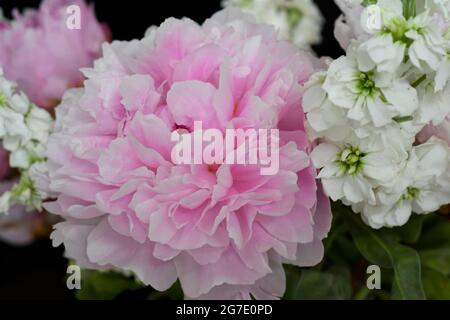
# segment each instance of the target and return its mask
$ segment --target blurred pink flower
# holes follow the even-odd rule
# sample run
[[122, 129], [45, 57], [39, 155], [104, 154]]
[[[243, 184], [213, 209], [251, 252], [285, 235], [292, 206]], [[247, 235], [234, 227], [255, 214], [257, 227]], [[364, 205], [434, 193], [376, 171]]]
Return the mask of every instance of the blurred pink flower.
[[[49, 225], [47, 225], [46, 216], [42, 213], [35, 211], [31, 212], [27, 212], [25, 207], [21, 205], [15, 205], [9, 210], [8, 214], [0, 213], [0, 240], [1, 240], [12, 245], [19, 246], [30, 244], [38, 236], [48, 236]], [[0, 182], [0, 195], [7, 191], [11, 188], [15, 181], [9, 181], [5, 182]]]
[[427, 125], [417, 136], [417, 141], [421, 143], [423, 143], [427, 141], [433, 136], [437, 137], [445, 141], [450, 145], [450, 115], [448, 115], [444, 121], [440, 124], [437, 126], [435, 126], [431, 124]]
[[[97, 21], [93, 9], [87, 6], [83, 0], [44, 0], [38, 10], [26, 10], [22, 15], [17, 11], [13, 11], [13, 21], [2, 21], [0, 27], [0, 64], [4, 70], [7, 79], [18, 82], [19, 86], [36, 105], [45, 108], [54, 107], [60, 100], [66, 89], [81, 85], [84, 78], [79, 69], [92, 66], [93, 61], [101, 55], [101, 44], [108, 39], [109, 35], [108, 29]], [[69, 16], [66, 10], [69, 5], [78, 5], [80, 8], [81, 30], [72, 30], [67, 27], [66, 22]]]
[[[178, 278], [188, 298], [272, 298], [282, 296], [285, 289], [283, 262], [307, 267], [317, 264], [323, 257], [322, 240], [329, 230], [331, 219], [329, 203], [315, 180], [315, 171], [309, 160], [310, 146], [304, 131], [304, 115], [300, 104], [303, 84], [313, 71], [313, 58], [287, 42], [277, 41], [274, 27], [254, 23], [252, 18], [233, 8], [215, 14], [201, 26], [188, 19], [168, 19], [158, 28], [153, 29], [144, 39], [104, 45], [104, 55], [86, 74], [85, 88], [69, 90], [57, 110], [56, 132], [51, 136], [48, 151], [51, 190], [57, 195], [57, 201], [45, 204], [48, 210], [67, 219], [56, 225], [52, 236], [55, 246], [64, 243], [67, 255], [82, 266], [95, 269], [116, 268], [133, 271], [140, 280], [158, 290], [167, 290]], [[171, 132], [180, 129], [191, 133], [196, 120], [202, 121], [204, 128], [272, 128], [280, 130], [280, 169], [277, 175], [261, 176], [259, 165], [176, 165], [171, 160]]]

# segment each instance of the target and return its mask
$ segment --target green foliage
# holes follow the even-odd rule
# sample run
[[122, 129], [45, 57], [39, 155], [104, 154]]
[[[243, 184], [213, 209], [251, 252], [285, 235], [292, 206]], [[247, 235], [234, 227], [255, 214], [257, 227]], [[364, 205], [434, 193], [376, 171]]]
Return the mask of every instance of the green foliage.
[[420, 300], [425, 298], [423, 287], [421, 281], [421, 264], [419, 255], [413, 248], [405, 246], [396, 241], [393, 237], [383, 230], [376, 231], [365, 225], [360, 221], [359, 217], [351, 213], [346, 213], [345, 216], [349, 224], [351, 233], [357, 247], [361, 253], [370, 263], [375, 264], [381, 267], [394, 269], [394, 280], [392, 288], [392, 297], [396, 299], [411, 299]]
[[398, 228], [397, 228], [399, 235], [404, 242], [408, 244], [412, 244], [416, 243], [419, 239], [421, 235], [424, 219], [427, 216], [421, 215], [413, 215], [410, 219], [408, 223], [402, 227]]
[[287, 288], [285, 296], [286, 299], [299, 300], [308, 300], [312, 299], [317, 300], [339, 300], [350, 299], [352, 294], [352, 288], [350, 282], [351, 276], [348, 270], [344, 268], [335, 267], [335, 268], [326, 272], [310, 269], [306, 269], [299, 272], [291, 270], [287, 272], [288, 279], [287, 284]]
[[427, 268], [423, 269], [422, 277], [423, 285], [428, 299], [439, 300], [450, 300], [450, 281], [449, 277], [438, 271]]
[[[290, 266], [286, 268], [287, 282], [286, 299], [404, 299], [411, 300], [434, 299], [450, 299], [450, 222], [437, 214], [423, 215], [413, 215], [407, 224], [401, 227], [388, 229], [375, 230], [365, 225], [357, 214], [353, 213], [351, 209], [342, 205], [333, 203], [333, 224], [328, 237], [324, 242], [325, 256], [321, 264], [314, 268], [303, 269]], [[369, 276], [366, 272], [369, 265], [378, 265], [381, 269], [381, 289], [368, 290], [366, 282]]]
[[132, 277], [126, 277], [125, 275], [111, 271], [104, 272], [100, 271], [82, 270], [82, 276], [81, 289], [76, 292], [76, 297], [81, 300], [108, 300], [116, 298], [121, 293], [128, 290], [135, 290], [143, 287], [137, 281]]

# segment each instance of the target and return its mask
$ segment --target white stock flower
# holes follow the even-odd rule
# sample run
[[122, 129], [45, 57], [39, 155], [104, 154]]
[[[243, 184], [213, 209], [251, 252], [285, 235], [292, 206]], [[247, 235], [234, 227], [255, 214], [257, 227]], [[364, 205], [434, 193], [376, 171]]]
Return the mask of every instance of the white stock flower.
[[415, 17], [407, 19], [403, 16], [401, 1], [379, 1], [377, 5], [381, 8], [382, 19], [383, 23], [381, 31], [361, 44], [358, 49], [358, 61], [362, 70], [370, 70], [376, 67], [378, 71], [382, 72], [386, 71], [395, 72], [407, 57], [412, 64], [424, 73], [429, 73], [437, 70], [439, 65], [446, 54], [446, 47], [448, 43], [432, 17], [429, 14], [428, 10]]
[[322, 87], [326, 77], [326, 71], [316, 73], [312, 76], [305, 86], [306, 90], [303, 97], [303, 109], [307, 116], [306, 126], [309, 137], [313, 140], [322, 137], [326, 137], [333, 141], [343, 141], [351, 132], [351, 128], [349, 124], [349, 121], [346, 116], [346, 110], [335, 105], [329, 100], [326, 92]]
[[406, 44], [395, 40], [391, 34], [387, 33], [372, 38], [361, 44], [357, 50], [357, 57], [359, 65], [363, 71], [367, 71], [375, 68], [380, 72], [395, 72], [404, 60]]
[[427, 11], [411, 20], [408, 24], [407, 31], [405, 34], [406, 38], [413, 42], [409, 46], [408, 54], [409, 58], [414, 66], [425, 73], [429, 73], [437, 70], [441, 62], [447, 54], [446, 47], [448, 43], [447, 42], [437, 28], [432, 22], [432, 20]]
[[[313, 163], [320, 169], [318, 177], [322, 179], [324, 189], [331, 198], [352, 206], [354, 212], [361, 213], [362, 219], [373, 228], [400, 226], [406, 223], [413, 212], [426, 213], [438, 210], [440, 206], [450, 203], [450, 150], [448, 144], [436, 137], [449, 141], [450, 89], [450, 22], [448, 18], [448, 2], [432, 1], [424, 2], [417, 7], [417, 13], [408, 12], [409, 17], [404, 17], [402, 0], [378, 0], [376, 4], [381, 13], [382, 26], [379, 32], [365, 29], [363, 24], [369, 17], [368, 0], [361, 4], [357, 1], [335, 0], [344, 12], [346, 21], [337, 20], [335, 34], [349, 36], [342, 41], [353, 42], [348, 46], [346, 55], [332, 62], [327, 71], [316, 74], [306, 85], [303, 101], [309, 136], [320, 144], [312, 152]], [[359, 18], [362, 25], [355, 27]]]
[[391, 186], [394, 182], [396, 177], [405, 165], [408, 156], [407, 149], [411, 142], [399, 126], [391, 126], [384, 129], [382, 134], [370, 135], [366, 138], [360, 139], [355, 136], [339, 143], [325, 142], [318, 145], [313, 151], [311, 155], [314, 165], [321, 170], [318, 175], [322, 182], [325, 191], [333, 201], [341, 200], [349, 204], [366, 203], [375, 204], [375, 196], [374, 189], [382, 185]]
[[17, 112], [10, 108], [0, 106], [0, 136], [1, 138], [9, 136], [12, 137], [23, 137], [28, 140], [28, 134], [29, 132], [26, 126], [25, 121], [23, 114]]
[[292, 42], [301, 48], [308, 49], [311, 45], [321, 43], [321, 30], [323, 22], [323, 18], [318, 8], [312, 0], [224, 0], [221, 4], [225, 7], [232, 6], [236, 6], [240, 8], [245, 12], [249, 13], [255, 16], [259, 23], [273, 24], [278, 31], [281, 38]]
[[11, 205], [11, 196], [12, 196], [10, 191], [6, 191], [8, 192], [4, 192], [0, 197], [0, 213], [3, 213], [7, 214]]
[[441, 62], [436, 73], [435, 80], [435, 90], [437, 91], [446, 90], [450, 90], [450, 44], [448, 49], [447, 54]]
[[448, 0], [425, 0], [423, 5], [425, 9], [429, 9], [431, 12], [441, 14], [447, 21], [450, 20], [450, 1]]
[[32, 108], [27, 116], [27, 126], [29, 129], [34, 140], [43, 141], [47, 141], [53, 124], [51, 116], [46, 110], [39, 108]]
[[50, 188], [50, 183], [48, 173], [48, 169], [46, 161], [41, 161], [33, 164], [28, 171], [29, 179], [34, 182], [35, 188], [39, 194], [41, 199], [46, 199], [52, 195]]
[[415, 117], [416, 121], [424, 125], [430, 123], [436, 126], [440, 124], [450, 112], [450, 88], [436, 92], [433, 81], [425, 81], [419, 86], [417, 88], [419, 95], [420, 102], [420, 106], [417, 111], [417, 115]]
[[357, 39], [361, 40], [366, 38], [370, 35], [361, 27], [361, 18], [364, 7], [361, 4], [362, 1], [356, 0], [335, 0], [335, 2], [338, 6], [341, 9], [342, 13], [335, 22], [334, 35], [337, 40], [342, 48], [346, 50], [350, 44], [352, 40]]
[[389, 187], [381, 187], [376, 190], [376, 205], [367, 203], [353, 206], [354, 211], [361, 212], [363, 218], [371, 227], [375, 228], [400, 226], [406, 223], [413, 212], [420, 214], [429, 213], [438, 210], [441, 206], [450, 202], [450, 173], [448, 172], [450, 160], [450, 149], [445, 141], [433, 138], [421, 145], [415, 147], [411, 150], [407, 164], [404, 169], [398, 177], [396, 183]]
[[39, 172], [42, 176], [45, 164], [45, 155], [46, 147], [50, 132], [52, 130], [53, 122], [51, 115], [46, 111], [32, 104], [24, 94], [20, 92], [16, 92], [16, 85], [4, 78], [2, 70], [0, 68], [0, 139], [5, 149], [10, 152], [9, 164], [11, 168], [15, 168], [19, 170], [20, 174], [20, 178], [18, 183], [14, 185], [10, 191], [3, 194], [0, 199], [0, 213], [6, 213], [11, 205], [20, 204], [24, 205], [31, 209], [40, 209], [42, 200], [47, 196], [36, 189], [34, 178]]
[[350, 56], [344, 56], [334, 61], [330, 66], [323, 87], [332, 103], [342, 108], [347, 109], [347, 117], [352, 120], [359, 122], [361, 125], [372, 124], [376, 127], [380, 127], [394, 122], [394, 118], [399, 117], [411, 116], [418, 107], [418, 99], [416, 90], [412, 87], [406, 79], [396, 78], [393, 74], [386, 72], [378, 72], [375, 70], [361, 71], [356, 60]]

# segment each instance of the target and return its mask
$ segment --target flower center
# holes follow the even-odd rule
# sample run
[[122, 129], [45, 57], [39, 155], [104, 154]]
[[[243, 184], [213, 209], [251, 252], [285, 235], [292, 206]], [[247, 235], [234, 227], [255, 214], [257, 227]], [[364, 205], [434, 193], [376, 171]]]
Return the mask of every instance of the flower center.
[[240, 0], [240, 2], [241, 6], [245, 7], [246, 6], [250, 6], [252, 4], [253, 0]]
[[363, 159], [367, 154], [359, 150], [359, 148], [351, 146], [345, 146], [347, 147], [337, 154], [338, 159], [337, 162], [341, 170], [344, 174], [353, 175], [357, 175], [361, 170], [363, 166]]
[[405, 193], [402, 195], [401, 200], [412, 200], [416, 199], [419, 195], [420, 191], [418, 188], [412, 187], [408, 187]]
[[399, 42], [405, 44], [408, 48], [414, 41], [406, 36], [406, 33], [410, 30], [415, 30], [418, 34], [423, 34], [424, 32], [423, 28], [414, 25], [412, 26], [408, 26], [408, 21], [406, 21], [404, 17], [394, 17], [387, 23], [385, 27], [381, 30], [381, 34], [391, 34], [394, 42]]
[[378, 89], [375, 84], [375, 80], [372, 80], [373, 74], [373, 72], [358, 72], [357, 76], [356, 85], [357, 93], [358, 93], [367, 97], [373, 96], [378, 90]]
[[295, 29], [299, 24], [304, 15], [302, 11], [297, 8], [292, 7], [288, 7], [286, 8], [281, 8], [284, 9], [286, 11], [287, 19], [289, 25], [291, 29]]
[[0, 93], [0, 106], [5, 106], [7, 102], [7, 98], [4, 94]]

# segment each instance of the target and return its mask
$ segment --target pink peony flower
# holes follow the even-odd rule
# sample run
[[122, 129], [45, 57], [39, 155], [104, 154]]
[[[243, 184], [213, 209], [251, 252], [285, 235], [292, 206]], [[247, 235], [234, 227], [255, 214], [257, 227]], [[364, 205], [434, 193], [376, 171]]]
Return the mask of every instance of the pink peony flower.
[[[0, 64], [4, 70], [7, 79], [18, 82], [19, 86], [36, 105], [46, 108], [54, 107], [60, 100], [66, 89], [80, 85], [83, 80], [83, 76], [79, 69], [92, 66], [92, 62], [101, 55], [101, 44], [108, 39], [108, 30], [96, 20], [93, 9], [87, 6], [83, 0], [44, 0], [39, 10], [27, 10], [22, 14], [16, 11], [13, 13], [14, 19], [10, 22], [4, 20], [0, 26]], [[69, 14], [65, 11], [69, 5], [79, 5], [80, 11], [81, 30], [70, 30], [66, 24]]]
[[[57, 112], [56, 132], [51, 136], [48, 151], [51, 190], [57, 195], [57, 201], [45, 204], [48, 210], [65, 218], [64, 222], [57, 224], [52, 237], [55, 246], [64, 243], [67, 255], [83, 267], [98, 269], [117, 268], [134, 272], [140, 280], [158, 290], [167, 290], [178, 278], [188, 298], [272, 298], [282, 296], [286, 286], [282, 262], [308, 267], [317, 264], [323, 256], [322, 240], [329, 230], [331, 217], [329, 204], [317, 184], [309, 156], [310, 147], [303, 126], [304, 115], [300, 104], [302, 92], [301, 87], [313, 71], [313, 58], [287, 42], [277, 41], [274, 27], [256, 24], [252, 18], [235, 9], [227, 9], [216, 14], [201, 26], [188, 19], [169, 19], [141, 40], [104, 45], [104, 55], [91, 70], [84, 71], [87, 78], [83, 89], [74, 89], [67, 92]], [[260, 175], [260, 165], [184, 165], [172, 163], [171, 152], [175, 144], [171, 140], [171, 133], [176, 130], [192, 133], [195, 120], [201, 120], [204, 128], [268, 128], [280, 130], [280, 169], [276, 175]]]

